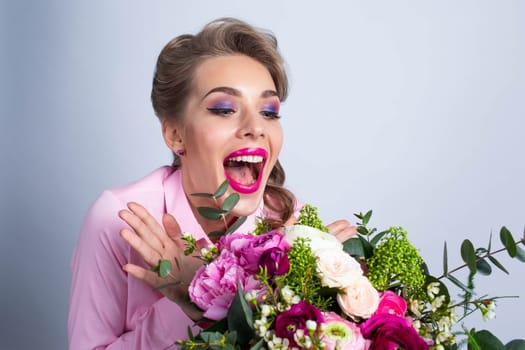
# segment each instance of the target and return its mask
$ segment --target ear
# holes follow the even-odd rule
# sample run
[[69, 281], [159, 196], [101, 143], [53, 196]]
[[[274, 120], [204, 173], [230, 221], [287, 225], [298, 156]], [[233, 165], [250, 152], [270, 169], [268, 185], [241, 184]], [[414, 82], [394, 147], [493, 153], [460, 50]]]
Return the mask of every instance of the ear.
[[184, 146], [181, 135], [181, 129], [178, 124], [172, 121], [163, 118], [162, 123], [162, 133], [166, 144], [174, 153], [179, 150], [184, 149]]

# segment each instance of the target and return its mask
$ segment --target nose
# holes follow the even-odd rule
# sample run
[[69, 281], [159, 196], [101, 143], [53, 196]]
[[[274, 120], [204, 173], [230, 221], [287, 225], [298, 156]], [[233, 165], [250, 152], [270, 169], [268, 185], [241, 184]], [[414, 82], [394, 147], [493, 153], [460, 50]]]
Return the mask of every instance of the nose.
[[239, 130], [239, 136], [244, 137], [253, 138], [257, 138], [265, 136], [264, 119], [262, 116], [257, 113], [247, 113], [243, 116]]

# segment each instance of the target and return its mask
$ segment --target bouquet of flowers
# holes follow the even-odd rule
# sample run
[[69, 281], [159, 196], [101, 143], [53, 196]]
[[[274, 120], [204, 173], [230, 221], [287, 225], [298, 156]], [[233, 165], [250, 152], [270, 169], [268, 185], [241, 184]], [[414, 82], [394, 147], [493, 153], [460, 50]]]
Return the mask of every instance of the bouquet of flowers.
[[[493, 252], [490, 247], [475, 249], [471, 241], [465, 240], [461, 247], [461, 255], [469, 272], [468, 281], [464, 283], [451, 274], [459, 269], [448, 270], [446, 244], [444, 251], [444, 270], [441, 276], [435, 277], [430, 274], [418, 251], [408, 240], [406, 232], [400, 226], [381, 231], [367, 227], [373, 211], [356, 214], [358, 235], [342, 243], [329, 233], [318, 217], [316, 208], [305, 204], [296, 224], [281, 230], [267, 230], [263, 221], [250, 233], [224, 233], [215, 244], [200, 250], [205, 263], [197, 272], [189, 287], [189, 298], [203, 311], [208, 323], [199, 334], [194, 335], [189, 330], [189, 339], [176, 342], [184, 349], [406, 349], [458, 349], [465, 344], [470, 349], [525, 349], [525, 340], [517, 339], [505, 345], [489, 331], [463, 328], [457, 332], [452, 329], [467, 316], [478, 309], [487, 319], [492, 316], [496, 298], [492, 297], [475, 298], [473, 279], [476, 273], [488, 274], [491, 270], [491, 264], [506, 271], [494, 255], [505, 250], [510, 256], [525, 261], [525, 251], [518, 246], [525, 243], [525, 237], [516, 242], [506, 227], [501, 229], [500, 235], [503, 248]], [[216, 209], [208, 208], [200, 210], [203, 215], [219, 217], [226, 214], [235, 204], [238, 199], [235, 194], [225, 200], [227, 208]], [[446, 284], [448, 280], [462, 291], [459, 301], [453, 301]], [[197, 247], [192, 235], [186, 234], [187, 254], [191, 254]], [[218, 190], [213, 196], [222, 195]]]

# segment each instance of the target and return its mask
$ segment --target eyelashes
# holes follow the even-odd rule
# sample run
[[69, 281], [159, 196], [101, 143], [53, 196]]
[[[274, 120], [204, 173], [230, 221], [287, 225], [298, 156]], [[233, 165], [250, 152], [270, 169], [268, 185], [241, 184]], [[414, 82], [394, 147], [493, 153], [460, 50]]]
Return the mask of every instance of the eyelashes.
[[[234, 114], [238, 111], [232, 104], [228, 103], [219, 103], [207, 108], [206, 108], [209, 112], [215, 115], [222, 116], [229, 116]], [[278, 106], [270, 105], [269, 106], [265, 106], [259, 111], [260, 115], [267, 119], [280, 119], [281, 117], [278, 110]]]

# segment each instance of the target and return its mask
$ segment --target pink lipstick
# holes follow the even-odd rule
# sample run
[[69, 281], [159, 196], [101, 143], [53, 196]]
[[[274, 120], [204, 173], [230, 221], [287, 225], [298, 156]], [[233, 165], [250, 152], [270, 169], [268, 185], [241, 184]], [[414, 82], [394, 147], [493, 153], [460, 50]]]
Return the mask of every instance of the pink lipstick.
[[265, 166], [267, 158], [267, 151], [262, 148], [243, 148], [233, 152], [225, 158], [223, 163], [225, 175], [229, 182], [231, 187], [236, 191], [240, 193], [247, 194], [255, 192], [259, 189], [262, 181]]

